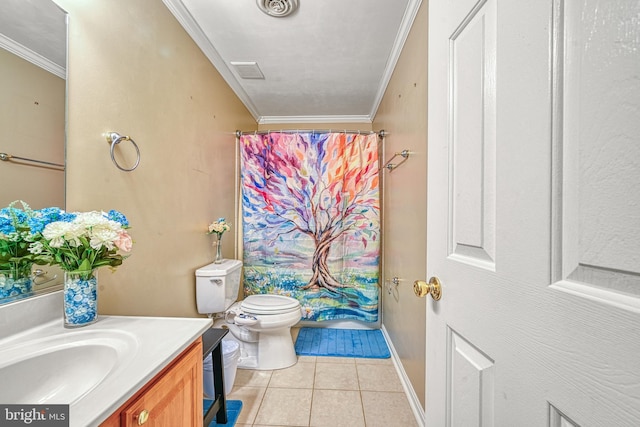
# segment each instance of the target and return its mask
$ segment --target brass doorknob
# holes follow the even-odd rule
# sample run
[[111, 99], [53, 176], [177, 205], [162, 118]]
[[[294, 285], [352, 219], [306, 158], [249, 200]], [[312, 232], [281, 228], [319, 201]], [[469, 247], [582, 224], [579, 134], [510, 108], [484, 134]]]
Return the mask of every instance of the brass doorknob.
[[428, 283], [424, 281], [414, 281], [414, 293], [419, 297], [423, 297], [430, 293], [432, 298], [436, 301], [440, 300], [442, 295], [442, 290], [440, 280], [436, 277], [431, 277]]

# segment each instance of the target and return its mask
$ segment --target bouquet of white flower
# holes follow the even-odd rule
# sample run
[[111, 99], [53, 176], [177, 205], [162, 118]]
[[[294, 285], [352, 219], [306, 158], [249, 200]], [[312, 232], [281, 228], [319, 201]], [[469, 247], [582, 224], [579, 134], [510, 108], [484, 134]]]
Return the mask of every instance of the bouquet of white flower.
[[118, 211], [112, 210], [107, 213], [94, 211], [68, 214], [63, 220], [48, 223], [30, 246], [31, 253], [35, 255], [35, 259], [57, 265], [64, 271], [78, 274], [89, 277], [94, 269], [104, 266], [115, 267], [121, 265], [125, 257], [120, 252], [131, 252], [133, 240], [126, 230], [130, 227], [125, 216]]
[[223, 233], [230, 230], [230, 224], [226, 222], [225, 218], [219, 218], [218, 220], [210, 224], [208, 228], [208, 234], [215, 234], [219, 237], [218, 238], [222, 237]]

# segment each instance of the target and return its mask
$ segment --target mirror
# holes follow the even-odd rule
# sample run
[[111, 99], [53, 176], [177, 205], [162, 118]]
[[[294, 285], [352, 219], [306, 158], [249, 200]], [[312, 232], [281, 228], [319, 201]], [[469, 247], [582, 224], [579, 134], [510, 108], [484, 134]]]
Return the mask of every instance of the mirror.
[[[53, 206], [65, 209], [65, 171], [66, 77], [67, 53], [67, 13], [51, 0], [1, 0], [0, 5], [0, 131], [2, 135], [0, 144], [0, 180], [0, 208], [7, 207], [13, 200], [24, 200], [33, 210]], [[62, 282], [62, 272], [54, 266], [34, 266], [33, 292], [27, 296], [58, 289]], [[0, 300], [0, 304], [15, 300], [16, 296]]]

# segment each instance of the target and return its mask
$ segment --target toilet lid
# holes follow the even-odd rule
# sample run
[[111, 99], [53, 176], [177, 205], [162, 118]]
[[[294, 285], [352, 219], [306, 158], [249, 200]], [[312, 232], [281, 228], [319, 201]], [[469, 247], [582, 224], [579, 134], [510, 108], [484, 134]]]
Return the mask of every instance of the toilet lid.
[[238, 269], [242, 264], [241, 260], [230, 259], [226, 259], [219, 263], [212, 263], [204, 266], [196, 270], [196, 277], [223, 277]]
[[299, 301], [293, 298], [280, 295], [271, 295], [262, 294], [258, 295], [253, 295], [249, 296], [242, 301], [241, 306], [242, 310], [248, 313], [259, 314], [274, 314], [293, 311], [299, 309], [300, 305]]

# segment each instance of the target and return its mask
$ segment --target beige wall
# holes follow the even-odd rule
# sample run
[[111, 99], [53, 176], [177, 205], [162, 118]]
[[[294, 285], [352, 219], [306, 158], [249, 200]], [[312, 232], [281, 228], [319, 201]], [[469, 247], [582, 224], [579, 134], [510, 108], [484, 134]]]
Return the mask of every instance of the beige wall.
[[[383, 324], [388, 333], [416, 393], [424, 408], [425, 390], [425, 330], [426, 310], [425, 299], [416, 297], [412, 291], [413, 280], [424, 280], [426, 272], [426, 254], [427, 110], [427, 1], [423, 1], [392, 77], [373, 123], [373, 129], [384, 129], [390, 134], [385, 139], [385, 162], [395, 153], [407, 149], [411, 154], [407, 161], [391, 172], [384, 170], [383, 191]], [[396, 287], [388, 283], [394, 277], [400, 278], [400, 284]], [[402, 158], [395, 158], [395, 164]], [[391, 294], [387, 293], [390, 285]]]
[[[65, 108], [65, 80], [5, 50], [0, 48], [0, 129], [2, 133], [0, 151], [11, 155], [60, 164], [64, 164]], [[64, 207], [64, 172], [32, 163], [20, 161], [20, 162], [0, 162], [0, 207], [5, 207], [14, 200], [22, 199], [35, 209], [53, 206]]]
[[[99, 312], [106, 314], [180, 316], [196, 316], [194, 270], [214, 260], [212, 237], [205, 234], [209, 222], [220, 217], [234, 218], [235, 130], [257, 129], [256, 122], [192, 40], [160, 0], [114, 0], [99, 2], [55, 0], [70, 16], [69, 65], [68, 83], [67, 210], [120, 210], [128, 217], [135, 242], [131, 257], [113, 273], [104, 267], [99, 274]], [[108, 145], [103, 135], [106, 131], [115, 131], [132, 137], [139, 146], [142, 161], [137, 169], [129, 173], [120, 171], [111, 162]], [[132, 165], [134, 152], [131, 145], [123, 142], [117, 148], [118, 157], [125, 167]], [[233, 237], [229, 236], [223, 249], [224, 257], [234, 257]]]

